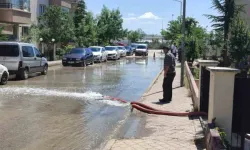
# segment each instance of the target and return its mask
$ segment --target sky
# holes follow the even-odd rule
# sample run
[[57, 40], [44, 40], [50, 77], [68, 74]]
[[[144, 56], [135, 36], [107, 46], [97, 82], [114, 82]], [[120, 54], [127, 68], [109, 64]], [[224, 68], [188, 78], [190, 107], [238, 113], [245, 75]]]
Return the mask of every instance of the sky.
[[[163, 26], [164, 30], [168, 26], [168, 22], [180, 16], [181, 11], [180, 6], [181, 8], [181, 3], [177, 1], [173, 0], [86, 0], [87, 10], [92, 11], [95, 15], [99, 15], [104, 4], [106, 6], [110, 9], [114, 9], [119, 8], [121, 12], [123, 19], [123, 27], [131, 30], [135, 30], [140, 28], [148, 34], [159, 34]], [[194, 18], [199, 21], [200, 25], [207, 29], [208, 31], [212, 31], [211, 25], [211, 21], [206, 18], [203, 14], [210, 14], [217, 15], [217, 12], [212, 8], [212, 0], [187, 0], [186, 15]], [[183, 0], [178, 0], [181, 1]]]

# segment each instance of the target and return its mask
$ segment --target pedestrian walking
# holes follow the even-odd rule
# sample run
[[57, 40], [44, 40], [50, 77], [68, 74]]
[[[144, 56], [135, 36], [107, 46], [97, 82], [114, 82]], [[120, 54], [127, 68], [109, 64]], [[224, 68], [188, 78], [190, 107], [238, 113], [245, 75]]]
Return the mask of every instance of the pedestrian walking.
[[167, 103], [171, 102], [172, 98], [172, 87], [173, 81], [175, 77], [176, 74], [175, 69], [176, 64], [175, 60], [175, 56], [170, 52], [170, 48], [165, 46], [164, 45], [163, 50], [165, 54], [164, 63], [164, 78], [162, 88], [163, 86], [163, 99], [158, 100], [162, 103]]
[[176, 43], [174, 43], [171, 47], [171, 51], [172, 53], [175, 57], [176, 59], [177, 54], [177, 50], [178, 52], [176, 45]]

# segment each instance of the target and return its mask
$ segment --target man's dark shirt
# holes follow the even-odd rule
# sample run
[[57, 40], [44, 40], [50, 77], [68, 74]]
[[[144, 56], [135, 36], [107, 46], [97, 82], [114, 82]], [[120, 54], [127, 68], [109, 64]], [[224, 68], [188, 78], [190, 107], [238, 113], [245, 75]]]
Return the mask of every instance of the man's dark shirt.
[[164, 63], [164, 69], [167, 65], [169, 68], [167, 73], [175, 73], [175, 65], [176, 67], [175, 57], [172, 53], [168, 52], [169, 53], [165, 54]]

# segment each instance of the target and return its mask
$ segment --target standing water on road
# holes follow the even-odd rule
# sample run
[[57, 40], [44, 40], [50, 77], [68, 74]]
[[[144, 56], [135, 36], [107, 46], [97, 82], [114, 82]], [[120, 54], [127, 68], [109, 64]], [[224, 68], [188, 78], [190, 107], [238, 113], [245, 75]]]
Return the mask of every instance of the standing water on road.
[[0, 87], [0, 149], [11, 149], [15, 150], [20, 149], [66, 149], [64, 150], [73, 149], [79, 150], [86, 149], [95, 149], [114, 135], [130, 114], [130, 105], [103, 99], [103, 96], [109, 96], [118, 97], [129, 101], [133, 101], [139, 99], [159, 72], [162, 67], [162, 60], [150, 58], [129, 58], [121, 60], [109, 62], [105, 64], [99, 64], [85, 68], [77, 67], [65, 67], [53, 68], [49, 71], [47, 76], [34, 76], [24, 81], [10, 81], [8, 86]]

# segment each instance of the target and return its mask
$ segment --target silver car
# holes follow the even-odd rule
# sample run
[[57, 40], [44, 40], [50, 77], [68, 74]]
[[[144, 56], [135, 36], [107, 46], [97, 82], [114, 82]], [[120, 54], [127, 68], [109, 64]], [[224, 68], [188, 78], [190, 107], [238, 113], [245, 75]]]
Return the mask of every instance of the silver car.
[[94, 57], [94, 61], [97, 62], [104, 62], [102, 61], [106, 62], [107, 60], [107, 52], [106, 52], [104, 47], [96, 46], [90, 46], [92, 47], [88, 47], [92, 50]]
[[17, 78], [24, 79], [22, 80], [27, 79], [30, 73], [40, 72], [45, 75], [47, 74], [48, 68], [48, 64], [47, 59], [43, 57], [43, 53], [42, 55], [39, 50], [32, 44], [19, 42], [0, 42], [0, 64], [5, 65], [8, 70], [10, 74], [15, 74]]
[[117, 46], [118, 49], [120, 53], [121, 57], [125, 57], [127, 52], [126, 48], [123, 46]]

